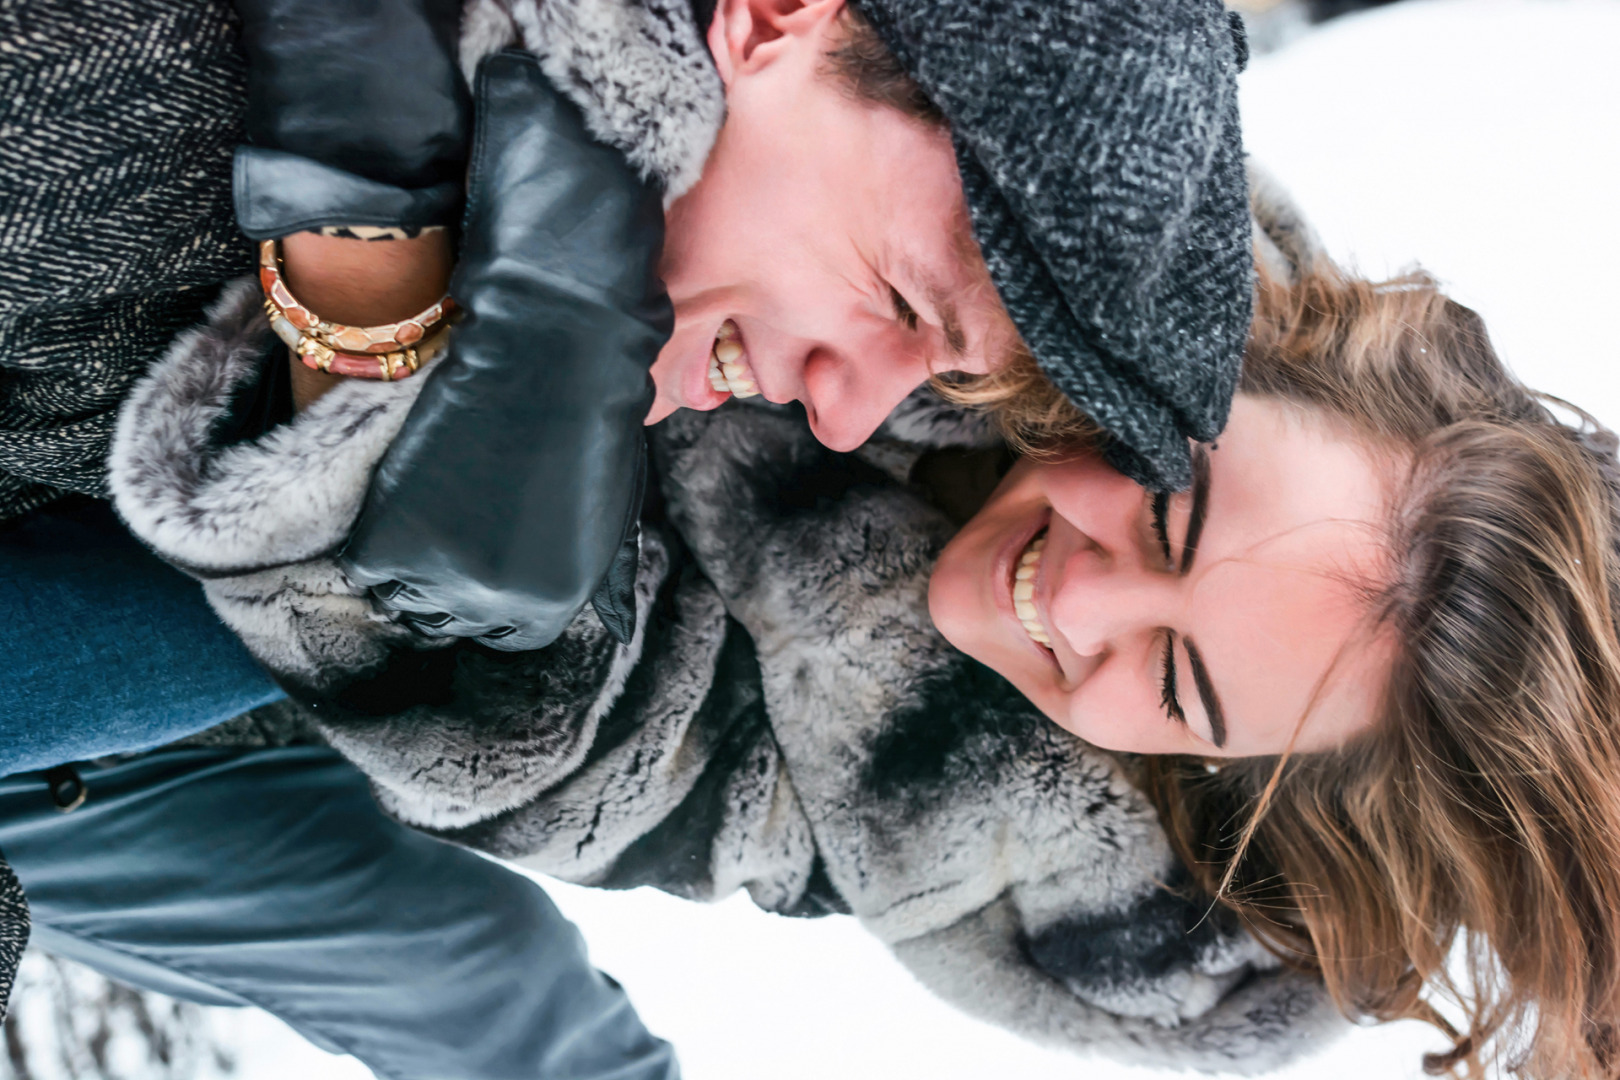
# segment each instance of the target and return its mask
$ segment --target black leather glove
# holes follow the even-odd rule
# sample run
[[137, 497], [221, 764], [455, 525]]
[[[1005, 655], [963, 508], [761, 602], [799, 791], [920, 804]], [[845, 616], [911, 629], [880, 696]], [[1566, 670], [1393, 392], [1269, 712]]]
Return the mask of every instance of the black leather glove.
[[238, 224], [253, 239], [266, 239], [325, 225], [420, 226], [452, 223], [459, 207], [470, 120], [470, 100], [456, 62], [461, 0], [232, 0], [243, 21], [242, 40], [248, 63], [247, 145], [237, 149], [233, 182]]
[[450, 289], [467, 316], [453, 331], [447, 354], [431, 372], [404, 428], [382, 461], [341, 563], [351, 578], [425, 632], [478, 639], [509, 651], [540, 648], [559, 635], [589, 599], [620, 641], [633, 632], [636, 535], [645, 455], [642, 425], [654, 393], [648, 370], [673, 327], [672, 309], [655, 272], [664, 234], [660, 193], [639, 179], [619, 153], [592, 140], [577, 109], [548, 83], [533, 56], [508, 51], [484, 61], [477, 80], [475, 141], [461, 254]]

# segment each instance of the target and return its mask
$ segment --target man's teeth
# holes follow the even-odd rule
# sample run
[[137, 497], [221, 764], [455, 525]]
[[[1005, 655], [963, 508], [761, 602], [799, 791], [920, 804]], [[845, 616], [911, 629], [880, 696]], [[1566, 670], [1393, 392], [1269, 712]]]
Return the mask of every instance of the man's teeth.
[[738, 329], [729, 319], [721, 327], [717, 334], [711, 355], [708, 375], [711, 385], [717, 392], [732, 394], [735, 398], [746, 398], [756, 396], [760, 393], [742, 345], [738, 339]]
[[1023, 627], [1031, 638], [1040, 645], [1050, 648], [1051, 640], [1039, 617], [1034, 601], [1035, 580], [1043, 555], [1046, 539], [1044, 532], [1033, 540], [1021, 556], [1015, 570], [1012, 594], [1015, 613]]

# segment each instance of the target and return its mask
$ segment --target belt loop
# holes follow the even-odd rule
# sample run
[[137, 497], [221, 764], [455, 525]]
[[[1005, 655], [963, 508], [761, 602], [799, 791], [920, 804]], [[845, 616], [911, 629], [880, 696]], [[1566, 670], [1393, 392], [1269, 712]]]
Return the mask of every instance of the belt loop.
[[44, 776], [52, 800], [59, 812], [66, 813], [75, 810], [86, 801], [89, 789], [73, 765], [63, 764], [45, 771]]

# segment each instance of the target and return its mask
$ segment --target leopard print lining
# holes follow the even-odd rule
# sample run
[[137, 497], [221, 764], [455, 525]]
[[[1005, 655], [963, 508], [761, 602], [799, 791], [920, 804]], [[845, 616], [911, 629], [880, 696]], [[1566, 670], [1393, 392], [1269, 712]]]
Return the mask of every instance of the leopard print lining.
[[323, 236], [350, 239], [369, 240], [388, 240], [413, 239], [426, 234], [443, 231], [446, 226], [409, 226], [379, 227], [355, 225], [353, 226], [324, 226], [316, 231]]

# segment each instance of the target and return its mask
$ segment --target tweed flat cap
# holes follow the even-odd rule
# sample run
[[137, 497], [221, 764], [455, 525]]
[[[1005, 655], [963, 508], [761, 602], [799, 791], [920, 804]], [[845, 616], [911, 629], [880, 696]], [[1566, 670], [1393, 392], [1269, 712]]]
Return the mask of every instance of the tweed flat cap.
[[1216, 0], [851, 0], [949, 121], [974, 231], [1000, 296], [1041, 368], [1074, 403], [1111, 433], [1110, 460], [1134, 479], [1156, 489], [1183, 489], [1192, 479], [1187, 439], [1212, 440], [1226, 423], [1252, 309], [1253, 256], [1235, 79], [1248, 57], [1241, 22]]

